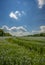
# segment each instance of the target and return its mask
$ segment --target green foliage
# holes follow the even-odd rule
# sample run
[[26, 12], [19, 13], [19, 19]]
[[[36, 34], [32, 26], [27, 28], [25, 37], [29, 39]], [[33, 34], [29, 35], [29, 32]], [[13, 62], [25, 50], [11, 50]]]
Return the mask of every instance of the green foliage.
[[[2, 37], [2, 38], [0, 38], [0, 65], [45, 65], [45, 38], [35, 38], [35, 37], [33, 38], [28, 37], [26, 38], [26, 37], [19, 37], [17, 38], [17, 37], [13, 37], [12, 38], [10, 37], [10, 38], [7, 38], [5, 37], [6, 38]], [[35, 39], [34, 39], [35, 38]]]
[[4, 36], [4, 32], [1, 28], [0, 31], [0, 36]]
[[45, 37], [45, 33], [41, 33], [37, 34], [29, 35], [26, 37], [34, 37], [32, 36], [37, 37]]
[[12, 36], [12, 35], [8, 33], [4, 33], [4, 36]]
[[11, 34], [7, 33], [5, 33], [1, 28], [0, 31], [0, 36], [11, 36]]
[[45, 33], [41, 33], [39, 34], [35, 34], [32, 36], [44, 36], [45, 38]]

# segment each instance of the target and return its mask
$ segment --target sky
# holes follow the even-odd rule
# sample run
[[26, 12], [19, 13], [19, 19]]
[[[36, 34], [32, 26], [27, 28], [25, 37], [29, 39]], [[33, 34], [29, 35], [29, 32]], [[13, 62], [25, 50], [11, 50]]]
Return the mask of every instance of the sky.
[[45, 0], [0, 0], [0, 28], [2, 28], [7, 32], [11, 33], [13, 35], [25, 35], [34, 33], [45, 32]]

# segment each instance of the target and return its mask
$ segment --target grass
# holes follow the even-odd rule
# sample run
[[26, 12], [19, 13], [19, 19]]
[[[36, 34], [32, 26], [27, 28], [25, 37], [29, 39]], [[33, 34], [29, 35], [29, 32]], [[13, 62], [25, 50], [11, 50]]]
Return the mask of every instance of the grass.
[[0, 65], [45, 65], [45, 38], [42, 38], [38, 37], [40, 38], [32, 37], [11, 37], [9, 38], [0, 38]]

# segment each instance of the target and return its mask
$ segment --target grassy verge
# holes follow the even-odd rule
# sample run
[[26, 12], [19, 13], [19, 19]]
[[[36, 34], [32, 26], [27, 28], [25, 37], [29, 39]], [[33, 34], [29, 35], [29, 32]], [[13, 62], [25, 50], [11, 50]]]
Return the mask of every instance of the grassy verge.
[[[18, 38], [7, 38], [0, 40], [0, 65], [45, 65], [45, 44], [43, 42], [43, 45], [41, 41], [41, 44], [39, 41], [31, 40], [33, 41], [29, 40], [29, 41], [24, 39]], [[37, 45], [37, 43], [38, 43], [38, 44]], [[40, 43], [40, 44], [39, 45], [39, 43]]]

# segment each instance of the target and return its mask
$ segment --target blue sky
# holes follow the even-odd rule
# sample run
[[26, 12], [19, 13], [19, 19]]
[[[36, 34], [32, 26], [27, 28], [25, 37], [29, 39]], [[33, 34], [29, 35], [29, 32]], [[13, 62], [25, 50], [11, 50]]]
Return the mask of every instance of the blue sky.
[[28, 32], [29, 30], [31, 32], [36, 30], [36, 31], [40, 29], [41, 26], [45, 27], [45, 0], [0, 0], [0, 27], [3, 27], [4, 25], [9, 27], [10, 28], [16, 26], [14, 27], [18, 27], [22, 26], [26, 28]]

